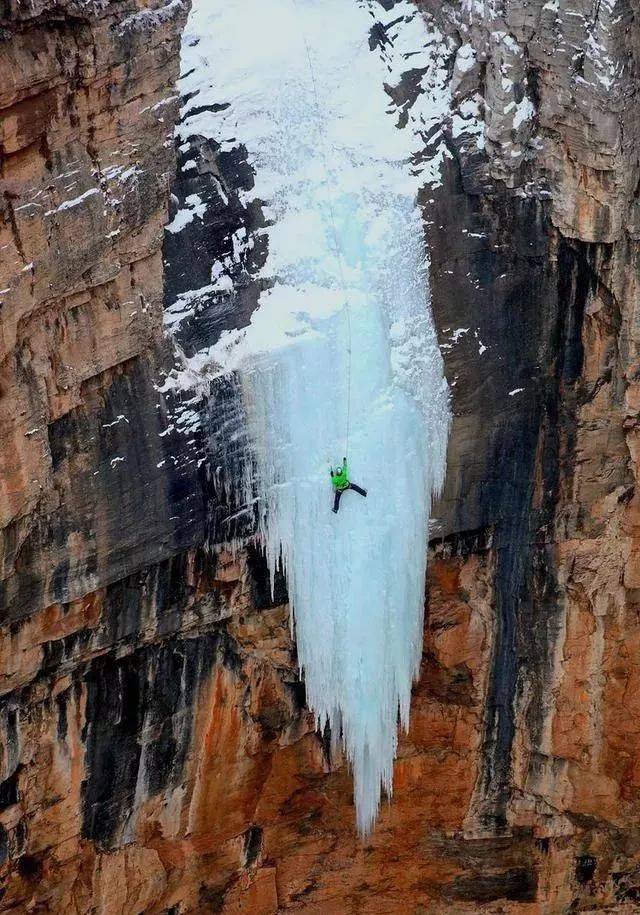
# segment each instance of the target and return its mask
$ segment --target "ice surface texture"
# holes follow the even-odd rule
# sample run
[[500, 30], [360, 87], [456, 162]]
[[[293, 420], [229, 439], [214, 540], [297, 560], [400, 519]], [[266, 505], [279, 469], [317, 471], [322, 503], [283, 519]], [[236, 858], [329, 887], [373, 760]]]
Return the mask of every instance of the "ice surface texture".
[[[309, 702], [322, 728], [328, 721], [334, 741], [341, 740], [354, 771], [357, 826], [364, 835], [373, 827], [383, 787], [390, 794], [399, 715], [403, 728], [408, 726], [412, 679], [418, 674], [422, 647], [424, 588], [431, 497], [443, 484], [449, 416], [447, 390], [430, 312], [427, 264], [420, 213], [414, 200], [422, 179], [411, 164], [417, 141], [411, 120], [399, 130], [397, 112], [383, 85], [390, 80], [390, 50], [370, 46], [370, 32], [381, 5], [354, 0], [195, 0], [183, 46], [183, 83], [195, 112], [181, 125], [185, 137], [200, 133], [214, 138], [224, 151], [243, 143], [255, 173], [255, 186], [248, 196], [263, 201], [269, 222], [265, 290], [248, 329], [225, 333], [210, 356], [222, 371], [239, 373], [249, 425], [253, 470], [245, 486], [258, 499], [260, 531], [272, 576], [281, 561], [287, 574], [299, 656]], [[368, 499], [346, 491], [338, 515], [333, 514], [329, 467], [348, 453], [352, 479], [368, 490]], [[419, 54], [428, 39], [412, 3], [398, 3], [392, 11], [401, 40], [403, 20]], [[211, 279], [218, 282], [223, 272], [218, 264]]]

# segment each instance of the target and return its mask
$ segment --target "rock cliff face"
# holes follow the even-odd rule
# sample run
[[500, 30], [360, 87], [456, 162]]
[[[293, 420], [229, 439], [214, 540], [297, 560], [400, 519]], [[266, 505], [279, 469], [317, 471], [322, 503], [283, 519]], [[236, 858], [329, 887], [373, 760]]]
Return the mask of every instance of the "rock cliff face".
[[[0, 3], [0, 562], [0, 912], [186, 915], [190, 913], [487, 913], [635, 912], [640, 904], [640, 598], [638, 470], [640, 169], [637, 105], [640, 8], [634, 0], [493, 0], [418, 4], [421, 15], [440, 30], [451, 107], [438, 132], [425, 137], [425, 151], [443, 157], [442, 184], [422, 200], [430, 248], [434, 309], [455, 407], [448, 476], [431, 550], [422, 676], [414, 691], [411, 732], [401, 743], [393, 799], [366, 845], [354, 835], [350, 774], [312, 727], [290, 637], [284, 581], [271, 601], [262, 557], [250, 544], [235, 559], [223, 547], [233, 509], [215, 472], [217, 452], [234, 450], [226, 435], [230, 395], [221, 389], [193, 430], [163, 382], [176, 357], [162, 327], [162, 309], [209, 277], [211, 263], [231, 250], [233, 232], [258, 226], [261, 214], [242, 210], [240, 189], [252, 180], [247, 162], [195, 137], [179, 156], [194, 158], [196, 169], [175, 179], [173, 132], [179, 110], [178, 51], [188, 6], [131, 0], [15, 3]], [[234, 299], [201, 305], [198, 322], [183, 325], [180, 343], [186, 351], [249, 319], [257, 291], [250, 276], [263, 253], [256, 249], [239, 267]], [[187, 232], [166, 235], [171, 189], [180, 203], [196, 192], [208, 206]], [[410, 106], [422, 74], [411, 73], [391, 93]], [[372, 29], [371, 42], [385, 40], [384, 28]]]

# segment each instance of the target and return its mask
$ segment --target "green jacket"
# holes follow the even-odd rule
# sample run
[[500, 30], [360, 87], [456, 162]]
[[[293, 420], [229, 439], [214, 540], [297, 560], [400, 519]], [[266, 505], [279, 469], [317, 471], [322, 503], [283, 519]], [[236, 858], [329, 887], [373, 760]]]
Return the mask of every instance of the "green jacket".
[[334, 473], [333, 467], [330, 471], [332, 483], [335, 489], [341, 491], [347, 489], [350, 485], [346, 458], [344, 457], [342, 467], [337, 467]]

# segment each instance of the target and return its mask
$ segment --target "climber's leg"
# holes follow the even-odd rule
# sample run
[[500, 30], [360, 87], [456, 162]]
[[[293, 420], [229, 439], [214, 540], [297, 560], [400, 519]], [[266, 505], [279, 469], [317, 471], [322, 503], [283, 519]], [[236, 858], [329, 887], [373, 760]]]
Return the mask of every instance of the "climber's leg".
[[362, 496], [365, 497], [367, 496], [367, 491], [364, 489], [353, 483], [350, 483], [350, 487], [349, 488], [353, 490]]
[[337, 513], [339, 509], [340, 499], [343, 491], [336, 489], [334, 499], [333, 513]]

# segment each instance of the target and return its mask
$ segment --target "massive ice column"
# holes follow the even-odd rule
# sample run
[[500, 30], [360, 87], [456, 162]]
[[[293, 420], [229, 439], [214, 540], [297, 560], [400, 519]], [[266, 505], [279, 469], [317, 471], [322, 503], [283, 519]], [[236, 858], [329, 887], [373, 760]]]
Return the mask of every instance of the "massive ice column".
[[[322, 727], [328, 720], [334, 740], [341, 739], [353, 769], [358, 828], [366, 834], [374, 823], [383, 786], [390, 793], [399, 719], [407, 727], [412, 680], [418, 673], [422, 647], [424, 586], [430, 505], [443, 480], [449, 417], [447, 391], [430, 312], [427, 261], [416, 195], [422, 179], [412, 163], [417, 141], [410, 117], [403, 130], [385, 86], [391, 79], [394, 40], [414, 43], [415, 62], [428, 67], [431, 43], [414, 5], [399, 2], [392, 12], [396, 21], [379, 50], [369, 34], [380, 4], [353, 0], [262, 0], [248, 8], [246, 0], [194, 0], [183, 51], [187, 107], [182, 132], [213, 137], [222, 150], [245, 146], [256, 184], [246, 197], [263, 202], [269, 255], [262, 273], [264, 291], [248, 328], [226, 334], [198, 365], [239, 374], [252, 451], [246, 488], [258, 499], [260, 533], [273, 576], [280, 561], [287, 574], [299, 656], [309, 703]], [[329, 467], [347, 454], [353, 480], [368, 489], [367, 499], [347, 491], [338, 515], [333, 514]], [[228, 286], [227, 265], [213, 267], [211, 289]], [[255, 243], [255, 236], [235, 239], [238, 248]]]

